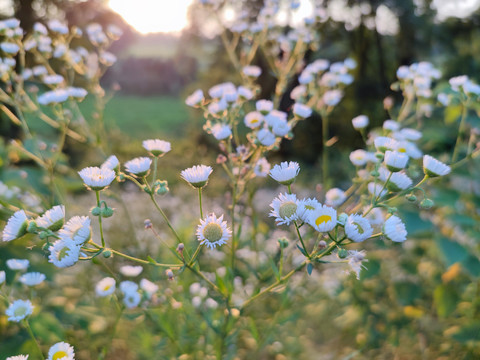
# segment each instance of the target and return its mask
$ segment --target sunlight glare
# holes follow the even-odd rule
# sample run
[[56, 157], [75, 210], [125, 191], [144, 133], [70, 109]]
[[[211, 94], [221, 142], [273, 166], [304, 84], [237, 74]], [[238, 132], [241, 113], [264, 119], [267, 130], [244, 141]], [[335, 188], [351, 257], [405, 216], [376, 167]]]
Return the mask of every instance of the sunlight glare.
[[109, 5], [111, 9], [119, 14], [128, 23], [138, 31], [143, 34], [162, 32], [179, 32], [188, 25], [187, 12], [193, 0], [109, 0]]

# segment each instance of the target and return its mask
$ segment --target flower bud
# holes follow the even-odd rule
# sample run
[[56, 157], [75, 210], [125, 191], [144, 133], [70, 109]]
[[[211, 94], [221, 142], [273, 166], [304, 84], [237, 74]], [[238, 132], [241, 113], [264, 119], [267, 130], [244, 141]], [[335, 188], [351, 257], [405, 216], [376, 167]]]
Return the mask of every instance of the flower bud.
[[160, 195], [164, 195], [168, 193], [169, 192], [168, 183], [167, 181], [158, 181], [158, 187], [156, 191], [157, 194]]
[[344, 226], [348, 218], [348, 215], [345, 213], [341, 213], [338, 217], [337, 222], [342, 226]]
[[320, 249], [324, 249], [328, 246], [327, 245], [326, 241], [322, 240], [321, 240], [318, 245], [318, 248]]
[[107, 250], [102, 253], [102, 254], [104, 258], [110, 258], [112, 256], [112, 252], [109, 250]]
[[287, 239], [285, 238], [280, 238], [279, 240], [278, 238], [278, 242], [281, 249], [283, 249], [287, 248], [289, 243]]
[[346, 249], [342, 248], [340, 249], [339, 250], [337, 254], [340, 259], [343, 259], [347, 257], [348, 255], [348, 251]]
[[375, 157], [381, 161], [383, 160], [384, 156], [384, 154], [380, 152], [376, 152], [378, 153], [375, 153]]
[[144, 221], [144, 225], [145, 229], [149, 229], [153, 228], [153, 227], [152, 223], [150, 219], [145, 219]]
[[370, 175], [374, 177], [377, 177], [381, 174], [376, 170], [374, 170], [370, 172]]
[[425, 199], [420, 202], [420, 207], [423, 209], [429, 209], [433, 207], [434, 206], [434, 202], [430, 199]]
[[414, 202], [418, 199], [417, 198], [414, 194], [409, 194], [405, 196], [406, 200], [410, 202]]
[[181, 243], [177, 246], [176, 250], [179, 254], [183, 255], [184, 245], [185, 244]]
[[216, 162], [218, 164], [222, 164], [226, 162], [227, 161], [227, 157], [225, 155], [221, 154], [220, 153], [217, 157]]
[[111, 217], [113, 215], [114, 211], [113, 209], [109, 207], [106, 207], [101, 210], [101, 216], [105, 218]]
[[37, 225], [34, 221], [30, 221], [28, 224], [26, 231], [29, 233], [35, 233], [37, 230]]
[[91, 212], [93, 216], [100, 216], [102, 211], [100, 207], [95, 207], [91, 209]]
[[171, 269], [167, 269], [165, 272], [168, 279], [168, 280], [172, 280], [174, 279], [174, 275], [172, 270]]

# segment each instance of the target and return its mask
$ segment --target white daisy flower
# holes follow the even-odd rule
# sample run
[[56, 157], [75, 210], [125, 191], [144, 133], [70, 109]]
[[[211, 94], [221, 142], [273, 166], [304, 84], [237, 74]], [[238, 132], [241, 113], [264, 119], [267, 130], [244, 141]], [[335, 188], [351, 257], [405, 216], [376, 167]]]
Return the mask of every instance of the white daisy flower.
[[288, 115], [285, 112], [277, 110], [273, 110], [265, 116], [265, 122], [268, 126], [273, 127], [281, 123], [287, 122]]
[[259, 177], [267, 177], [270, 171], [271, 167], [270, 163], [268, 161], [265, 157], [263, 157], [259, 159], [255, 165], [254, 170], [255, 175]]
[[118, 159], [115, 155], [112, 155], [106, 159], [104, 163], [101, 164], [101, 168], [106, 168], [114, 171], [119, 169], [119, 167], [120, 163]]
[[264, 121], [264, 116], [258, 111], [252, 111], [245, 116], [244, 121], [245, 125], [250, 128], [253, 129], [258, 128]]
[[124, 295], [123, 302], [128, 309], [134, 308], [138, 306], [141, 300], [141, 296], [139, 292], [137, 291], [130, 291], [132, 292], [124, 293]]
[[329, 106], [336, 106], [341, 100], [343, 96], [343, 92], [340, 90], [336, 89], [334, 90], [329, 90], [325, 92], [322, 98], [324, 103]]
[[65, 219], [65, 205], [57, 205], [51, 209], [46, 211], [42, 216], [37, 218], [35, 221], [38, 227], [52, 230], [53, 231], [57, 231], [63, 226]]
[[294, 162], [282, 162], [279, 166], [277, 163], [270, 172], [270, 176], [275, 180], [281, 184], [285, 185], [289, 185], [293, 183], [298, 174], [300, 170], [298, 162]]
[[75, 360], [75, 356], [74, 349], [71, 345], [65, 342], [60, 342], [55, 344], [49, 349], [48, 356], [47, 360]]
[[137, 157], [125, 163], [125, 167], [127, 171], [139, 177], [141, 177], [146, 176], [150, 169], [150, 168], [152, 161], [150, 158], [146, 157]]
[[250, 100], [252, 99], [254, 95], [252, 91], [249, 89], [243, 86], [239, 86], [237, 90], [238, 96], [241, 100]]
[[223, 140], [229, 138], [232, 134], [231, 128], [228, 124], [218, 123], [211, 127], [210, 131], [214, 137], [218, 140]]
[[353, 127], [357, 130], [360, 130], [366, 128], [369, 124], [369, 118], [365, 115], [360, 115], [352, 119], [352, 123]]
[[3, 271], [0, 271], [0, 285], [4, 283], [6, 279], [6, 275], [5, 271], [1, 270]]
[[368, 220], [360, 215], [356, 214], [351, 214], [353, 215], [349, 215], [347, 221], [345, 225], [345, 233], [348, 238], [356, 242], [361, 242], [369, 238], [373, 233], [373, 229], [370, 224]]
[[8, 321], [19, 322], [27, 317], [33, 313], [33, 306], [30, 300], [15, 300], [7, 309], [5, 313], [8, 317]]
[[63, 82], [64, 81], [64, 77], [60, 75], [56, 74], [52, 75], [47, 75], [43, 77], [43, 83], [49, 85], [57, 85]]
[[430, 177], [433, 177], [444, 176], [450, 173], [451, 169], [450, 166], [449, 166], [438, 160], [426, 154], [423, 158], [423, 163], [424, 173]]
[[318, 200], [314, 198], [312, 199], [310, 198], [306, 199], [304, 198], [298, 202], [298, 208], [297, 212], [299, 216], [299, 217], [303, 222], [307, 222], [310, 214], [310, 212], [322, 207], [322, 205]]
[[67, 34], [69, 31], [67, 25], [66, 25], [58, 20], [57, 19], [53, 19], [48, 22], [48, 26], [49, 28], [52, 32], [56, 32], [60, 34]]
[[121, 289], [122, 293], [127, 294], [131, 292], [136, 292], [138, 289], [138, 284], [135, 283], [135, 282], [127, 280], [128, 281], [122, 281], [120, 284], [120, 291]]
[[287, 136], [291, 130], [291, 127], [286, 119], [279, 121], [273, 125], [272, 130], [274, 134], [275, 135], [281, 137]]
[[158, 285], [149, 280], [144, 278], [145, 279], [141, 279], [140, 284], [140, 288], [150, 297], [156, 293], [158, 291], [159, 287]]
[[30, 286], [35, 286], [41, 284], [46, 278], [46, 277], [43, 273], [37, 272], [29, 272], [22, 275], [19, 280], [25, 285]]
[[367, 152], [361, 148], [350, 153], [349, 158], [353, 165], [358, 166], [362, 166], [366, 164], [367, 162]]
[[338, 188], [333, 188], [329, 190], [328, 190], [326, 194], [325, 195], [325, 204], [329, 206], [336, 207], [340, 206], [346, 200], [346, 196], [344, 191]]
[[256, 78], [260, 76], [262, 72], [261, 68], [257, 66], [252, 65], [250, 66], [245, 66], [242, 70], [243, 74], [249, 77]]
[[115, 288], [116, 282], [114, 278], [110, 277], [105, 277], [96, 284], [95, 291], [97, 295], [101, 297], [105, 297], [112, 294], [115, 290]]
[[387, 190], [383, 189], [383, 184], [372, 182], [371, 182], [367, 185], [369, 193], [374, 195], [379, 198], [380, 198], [387, 194]]
[[389, 137], [379, 136], [374, 139], [374, 144], [376, 149], [381, 152], [384, 152], [388, 150], [393, 150], [395, 147], [396, 141]]
[[186, 105], [193, 107], [197, 107], [201, 105], [204, 100], [204, 94], [202, 90], [201, 89], [197, 89], [196, 91], [189, 96], [187, 97], [185, 101]]
[[298, 85], [292, 90], [290, 94], [290, 98], [293, 100], [298, 101], [306, 94], [307, 90], [306, 86], [304, 85]]
[[72, 266], [78, 261], [80, 253], [80, 247], [72, 240], [67, 238], [63, 238], [58, 240], [49, 247], [50, 254], [49, 257], [49, 262], [60, 268]]
[[395, 242], [402, 242], [406, 240], [407, 234], [406, 230], [405, 225], [399, 217], [395, 215], [393, 215], [386, 220], [383, 226], [383, 232], [387, 238]]
[[120, 268], [120, 272], [125, 276], [131, 277], [135, 277], [139, 275], [143, 270], [143, 267], [141, 266], [135, 266], [125, 265]]
[[257, 136], [258, 141], [263, 145], [268, 147], [274, 144], [276, 139], [275, 135], [267, 129], [260, 129], [262, 130], [258, 131]]
[[346, 259], [348, 260], [348, 263], [352, 271], [355, 273], [358, 280], [360, 279], [360, 273], [362, 268], [367, 268], [361, 263], [364, 262], [369, 261], [365, 259], [366, 251], [364, 250], [359, 251], [355, 250], [348, 250], [348, 255]]
[[209, 104], [207, 108], [210, 113], [215, 116], [218, 117], [223, 114], [223, 112], [227, 109], [228, 105], [227, 101], [223, 98], [222, 98], [218, 101], [214, 101]]
[[25, 259], [8, 259], [6, 262], [7, 267], [12, 270], [26, 270], [29, 266], [29, 260]]
[[29, 355], [17, 355], [15, 356], [7, 357], [6, 360], [28, 360]]
[[264, 115], [266, 115], [273, 110], [273, 102], [269, 101], [270, 100], [261, 99], [256, 102], [256, 110], [260, 112]]
[[206, 186], [208, 181], [209, 177], [213, 170], [210, 166], [200, 165], [196, 165], [186, 169], [181, 172], [181, 177], [186, 181], [196, 188], [200, 188]]
[[337, 213], [335, 209], [325, 205], [323, 205], [315, 210], [314, 210], [309, 213], [309, 217], [307, 222], [316, 230], [320, 232], [326, 232], [330, 231], [334, 229], [337, 223]]
[[373, 226], [380, 225], [384, 223], [384, 215], [383, 211], [379, 208], [374, 208], [370, 210], [371, 211], [367, 210], [370, 208], [366, 206], [363, 210], [364, 212], [369, 211], [369, 212], [365, 217], [369, 220], [371, 225]]
[[288, 225], [299, 218], [298, 209], [299, 211], [299, 202], [295, 194], [281, 193], [274, 199], [270, 205], [272, 209], [268, 216], [275, 217], [275, 221], [277, 225]]
[[231, 230], [227, 226], [227, 222], [223, 220], [223, 215], [218, 218], [213, 212], [205, 218], [200, 220], [200, 225], [197, 226], [196, 234], [198, 241], [205, 245], [211, 249], [215, 248], [218, 244], [218, 246], [225, 244], [231, 235]]
[[395, 143], [395, 148], [393, 149], [398, 152], [405, 153], [410, 157], [414, 159], [418, 159], [422, 157], [423, 153], [421, 151], [415, 144], [408, 141], [400, 141]]
[[157, 139], [152, 139], [148, 140], [144, 140], [142, 144], [145, 149], [153, 156], [159, 157], [165, 154], [171, 150], [171, 146], [170, 142], [165, 141]]
[[84, 182], [85, 185], [89, 188], [96, 191], [102, 190], [110, 185], [113, 180], [114, 180], [116, 175], [114, 171], [108, 168], [104, 167], [101, 168], [97, 167], [88, 167], [83, 169], [78, 173]]
[[69, 97], [82, 100], [83, 99], [87, 96], [88, 92], [84, 89], [79, 87], [68, 87], [65, 89], [68, 96]]
[[229, 93], [231, 94], [236, 92], [236, 88], [234, 84], [231, 82], [224, 82], [226, 83], [217, 84], [210, 88], [208, 92], [211, 97], [219, 99], [224, 97], [225, 94]]
[[389, 170], [393, 172], [397, 172], [405, 168], [408, 162], [409, 158], [407, 154], [394, 151], [387, 150], [385, 153], [385, 157], [384, 160], [386, 165]]
[[299, 103], [295, 103], [293, 106], [293, 114], [299, 117], [300, 118], [306, 118], [310, 117], [312, 113], [312, 109], [306, 105]]
[[390, 131], [398, 131], [399, 127], [400, 129], [400, 124], [396, 121], [389, 119], [385, 121], [384, 121], [383, 125], [383, 129]]
[[400, 133], [404, 140], [415, 141], [419, 140], [422, 136], [422, 134], [420, 131], [410, 128], [405, 128], [401, 130], [400, 129]]
[[5, 227], [3, 231], [2, 237], [3, 241], [10, 241], [18, 238], [24, 235], [26, 231], [28, 224], [28, 218], [23, 210], [18, 210], [9, 218]]
[[77, 245], [81, 245], [90, 239], [91, 233], [91, 226], [90, 228], [91, 221], [89, 217], [85, 216], [75, 216], [71, 218], [59, 232], [59, 236], [62, 238], [66, 238], [70, 239]]
[[0, 42], [0, 47], [2, 50], [4, 52], [8, 54], [14, 55], [17, 54], [20, 49], [20, 48], [17, 44], [13, 43], [6, 42], [2, 42], [1, 44]]
[[391, 173], [386, 170], [385, 169], [385, 173], [379, 177], [382, 181], [386, 181], [390, 175], [390, 179], [386, 186], [390, 191], [396, 192], [400, 191], [405, 190], [412, 186], [413, 182], [407, 175], [401, 172], [397, 172], [390, 174]]

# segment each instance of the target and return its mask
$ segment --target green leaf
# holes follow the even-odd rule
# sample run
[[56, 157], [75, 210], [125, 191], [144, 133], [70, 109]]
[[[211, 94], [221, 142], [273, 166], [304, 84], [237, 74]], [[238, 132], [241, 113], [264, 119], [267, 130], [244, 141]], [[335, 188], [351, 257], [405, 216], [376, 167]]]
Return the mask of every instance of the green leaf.
[[253, 319], [253, 318], [250, 317], [248, 320], [249, 321], [249, 325], [251, 334], [258, 343], [259, 340], [259, 333], [255, 323]]
[[412, 305], [414, 301], [421, 296], [421, 289], [419, 285], [413, 283], [407, 282], [399, 282], [394, 284], [394, 289], [396, 294], [397, 300], [400, 304], [404, 306], [408, 305]]
[[148, 262], [153, 263], [151, 264], [156, 264], [157, 262], [150, 256], [147, 257]]
[[462, 265], [468, 273], [472, 276], [476, 277], [480, 277], [480, 262], [478, 258], [472, 255], [469, 255], [465, 260], [461, 262]]
[[270, 257], [269, 261], [273, 271], [275, 275], [277, 280], [280, 279], [280, 275], [279, 270], [276, 264], [275, 265], [275, 261], [271, 258]]
[[457, 262], [461, 262], [467, 258], [469, 254], [469, 251], [459, 244], [451, 241], [444, 237], [441, 237], [437, 240], [437, 244], [446, 261], [447, 265], [449, 266]]
[[441, 317], [447, 317], [455, 311], [458, 300], [457, 291], [451, 286], [442, 284], [437, 286], [434, 292], [434, 301], [438, 315]]
[[476, 341], [480, 341], [480, 321], [476, 321], [466, 325], [462, 326], [457, 332], [452, 335], [453, 339], [454, 339], [460, 342]]
[[308, 263], [307, 268], [308, 275], [312, 275], [311, 274], [313, 270], [313, 265], [312, 263]]
[[297, 244], [296, 247], [297, 245], [297, 247], [301, 252], [304, 256], [307, 256], [306, 251], [305, 253], [304, 249]]
[[455, 122], [460, 118], [462, 110], [462, 106], [460, 105], [450, 105], [452, 106], [448, 106], [445, 110], [445, 122], [447, 125], [452, 124]]

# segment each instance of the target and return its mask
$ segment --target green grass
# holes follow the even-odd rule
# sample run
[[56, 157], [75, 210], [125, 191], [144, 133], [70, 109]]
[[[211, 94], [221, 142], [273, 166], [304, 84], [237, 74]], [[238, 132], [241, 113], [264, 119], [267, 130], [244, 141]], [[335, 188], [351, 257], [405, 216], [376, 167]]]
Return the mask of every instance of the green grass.
[[[145, 97], [118, 95], [110, 100], [106, 107], [104, 116], [107, 126], [113, 125], [132, 138], [154, 138], [165, 134], [173, 136], [181, 136], [184, 132], [185, 128], [189, 126], [189, 116], [188, 109], [181, 98], [160, 96], [156, 97]], [[87, 102], [82, 106], [88, 106], [91, 104]]]

